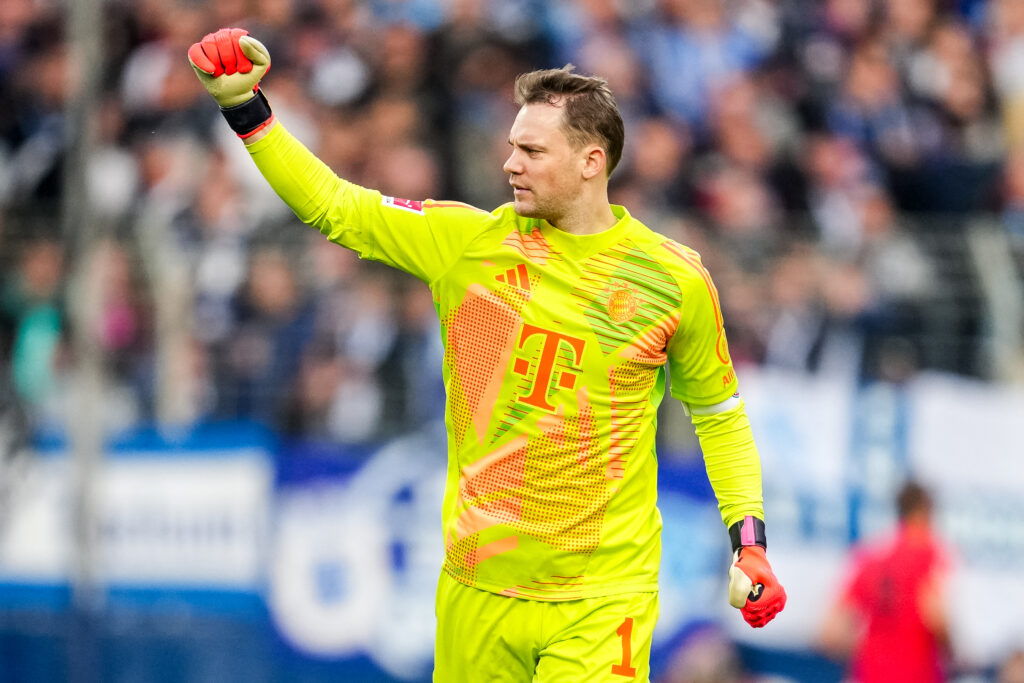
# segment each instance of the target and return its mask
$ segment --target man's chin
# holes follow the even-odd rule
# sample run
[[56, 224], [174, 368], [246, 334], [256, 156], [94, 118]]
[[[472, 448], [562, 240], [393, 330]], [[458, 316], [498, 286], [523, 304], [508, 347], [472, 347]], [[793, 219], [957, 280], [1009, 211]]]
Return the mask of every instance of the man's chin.
[[534, 204], [515, 200], [513, 200], [513, 207], [517, 215], [528, 218], [540, 218], [539, 213], [536, 206]]

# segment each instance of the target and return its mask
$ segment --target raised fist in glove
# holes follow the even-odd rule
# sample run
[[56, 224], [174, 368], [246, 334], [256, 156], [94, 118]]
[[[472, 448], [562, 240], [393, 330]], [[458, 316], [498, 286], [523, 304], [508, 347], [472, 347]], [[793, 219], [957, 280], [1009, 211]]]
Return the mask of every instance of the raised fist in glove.
[[188, 51], [188, 58], [200, 81], [221, 107], [227, 109], [246, 103], [254, 97], [259, 83], [270, 67], [270, 55], [265, 46], [257, 40], [251, 37], [245, 29], [235, 28], [225, 28], [204, 36], [202, 40], [192, 45]]
[[732, 606], [740, 609], [744, 619], [754, 628], [762, 627], [772, 620], [784, 608], [786, 601], [786, 592], [773, 572], [765, 554], [765, 549], [758, 545], [745, 545], [735, 551], [729, 573], [729, 601]]

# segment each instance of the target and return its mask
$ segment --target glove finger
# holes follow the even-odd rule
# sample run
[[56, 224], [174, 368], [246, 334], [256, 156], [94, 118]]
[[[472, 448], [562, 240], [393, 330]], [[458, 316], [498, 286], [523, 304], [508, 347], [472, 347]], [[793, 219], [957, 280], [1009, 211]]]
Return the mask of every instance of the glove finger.
[[193, 67], [207, 75], [213, 75], [216, 69], [215, 65], [207, 56], [199, 43], [195, 43], [188, 49], [188, 57]]
[[774, 619], [781, 610], [779, 609], [771, 608], [766, 610], [762, 610], [755, 612], [745, 613], [744, 616], [745, 620], [753, 627], [758, 628], [765, 626]]
[[753, 627], [758, 628], [762, 627], [771, 621], [777, 614], [779, 610], [771, 609], [744, 608], [741, 612], [746, 622]]
[[786, 602], [786, 593], [779, 584], [772, 586], [767, 586], [758, 601], [748, 601], [741, 611], [745, 620], [753, 627], [762, 627], [774, 619], [776, 615], [784, 609]]
[[266, 47], [258, 40], [247, 35], [240, 38], [238, 42], [242, 52], [251, 62], [253, 66], [260, 68], [270, 66], [270, 54]]
[[215, 36], [217, 49], [224, 67], [224, 73], [227, 75], [232, 75], [237, 72], [236, 63], [235, 50], [232, 44], [232, 34], [230, 29], [223, 29], [216, 32]]
[[245, 74], [252, 72], [253, 65], [242, 49], [239, 40], [248, 34], [248, 30], [236, 28], [230, 30], [231, 34], [231, 44], [233, 51], [237, 72]]
[[215, 34], [211, 34], [205, 35], [200, 44], [202, 49], [206, 56], [214, 67], [214, 70], [210, 73], [214, 77], [218, 77], [224, 73], [224, 69], [216, 43]]
[[757, 615], [752, 615], [745, 617], [746, 620], [749, 625], [754, 628], [762, 628], [774, 619], [775, 614], [768, 615], [761, 614]]

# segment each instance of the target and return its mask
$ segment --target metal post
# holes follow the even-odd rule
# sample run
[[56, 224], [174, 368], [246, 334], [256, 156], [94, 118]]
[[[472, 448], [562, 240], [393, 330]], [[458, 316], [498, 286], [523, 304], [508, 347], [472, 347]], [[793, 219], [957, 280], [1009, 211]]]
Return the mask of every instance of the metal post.
[[978, 220], [969, 225], [967, 232], [967, 246], [984, 296], [988, 332], [984, 347], [987, 356], [983, 365], [988, 373], [989, 379], [1017, 384], [1024, 383], [1024, 307], [1024, 290], [1012, 256], [1013, 250], [1005, 229], [990, 221]]
[[73, 325], [72, 347], [76, 364], [68, 420], [70, 459], [70, 506], [73, 550], [71, 572], [73, 618], [69, 635], [69, 679], [84, 683], [98, 679], [96, 645], [96, 629], [102, 594], [99, 587], [96, 557], [97, 522], [95, 481], [103, 447], [102, 411], [104, 386], [104, 356], [97, 333], [103, 299], [103, 281], [95, 259], [105, 231], [95, 215], [88, 196], [87, 168], [94, 146], [92, 126], [97, 111], [102, 67], [102, 0], [68, 0], [66, 7], [69, 86], [65, 123], [66, 160], [65, 164], [62, 213], [63, 236], [69, 248], [73, 268], [69, 312]]

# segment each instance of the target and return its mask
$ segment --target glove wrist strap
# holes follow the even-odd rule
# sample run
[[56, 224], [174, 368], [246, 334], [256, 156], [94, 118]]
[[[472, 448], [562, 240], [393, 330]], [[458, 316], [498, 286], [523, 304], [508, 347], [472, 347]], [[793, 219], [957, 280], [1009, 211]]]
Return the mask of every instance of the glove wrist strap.
[[231, 129], [241, 138], [246, 138], [268, 125], [273, 119], [273, 114], [266, 97], [261, 90], [257, 90], [254, 97], [241, 104], [230, 107], [221, 107], [221, 112]]
[[733, 553], [745, 546], [751, 546], [756, 545], [766, 548], [766, 534], [764, 521], [751, 515], [746, 515], [744, 519], [731, 525], [729, 529], [729, 534], [732, 545]]

